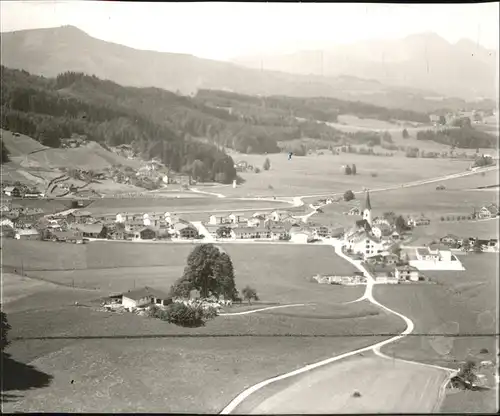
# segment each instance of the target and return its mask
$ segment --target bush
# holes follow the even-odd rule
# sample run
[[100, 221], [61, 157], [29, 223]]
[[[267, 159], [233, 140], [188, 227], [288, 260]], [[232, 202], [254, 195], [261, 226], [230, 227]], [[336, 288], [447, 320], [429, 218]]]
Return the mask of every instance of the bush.
[[445, 219], [442, 215], [440, 218], [441, 221], [445, 221]]
[[345, 201], [349, 201], [355, 199], [355, 196], [351, 189], [349, 190], [344, 193], [343, 197]]
[[480, 350], [480, 354], [485, 354], [489, 353], [489, 350], [487, 348], [483, 348]]
[[160, 308], [155, 305], [151, 306], [148, 311], [149, 316], [163, 320], [173, 324], [185, 327], [196, 327], [203, 326], [207, 320], [214, 319], [218, 313], [216, 308], [212, 306], [207, 306], [200, 303], [192, 303], [174, 302], [166, 307], [166, 309]]
[[357, 391], [355, 391], [352, 396], [357, 398], [361, 397], [361, 394]]
[[260, 173], [261, 172], [260, 168], [256, 167], [255, 166], [254, 172], [256, 173]]
[[372, 172], [371, 175], [371, 177], [376, 177], [379, 175], [375, 172]]

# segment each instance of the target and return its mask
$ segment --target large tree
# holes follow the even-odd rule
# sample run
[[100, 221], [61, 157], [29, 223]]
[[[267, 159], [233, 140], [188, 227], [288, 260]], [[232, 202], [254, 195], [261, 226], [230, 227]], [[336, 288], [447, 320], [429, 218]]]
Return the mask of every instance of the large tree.
[[217, 247], [212, 244], [201, 244], [193, 249], [188, 257], [183, 276], [175, 283], [171, 290], [173, 296], [177, 296], [186, 297], [193, 288], [200, 291], [201, 297], [206, 298], [212, 295], [218, 297], [222, 294], [225, 298], [234, 299], [236, 295], [234, 279], [234, 269], [230, 258], [227, 254], [220, 251]]

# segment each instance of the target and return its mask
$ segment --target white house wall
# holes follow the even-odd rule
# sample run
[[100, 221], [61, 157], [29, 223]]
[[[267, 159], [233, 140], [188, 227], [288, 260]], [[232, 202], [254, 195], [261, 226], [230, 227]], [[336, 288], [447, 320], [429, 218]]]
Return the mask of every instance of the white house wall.
[[419, 270], [424, 270], [428, 271], [432, 270], [437, 271], [461, 271], [466, 270], [458, 259], [454, 261], [443, 261], [421, 260], [410, 260], [409, 263], [411, 266], [415, 267]]

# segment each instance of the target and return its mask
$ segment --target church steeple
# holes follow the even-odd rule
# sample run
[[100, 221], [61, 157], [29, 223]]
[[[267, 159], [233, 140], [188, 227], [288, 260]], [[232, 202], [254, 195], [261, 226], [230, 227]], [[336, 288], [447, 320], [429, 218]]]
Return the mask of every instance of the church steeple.
[[365, 205], [364, 210], [370, 210], [372, 209], [370, 201], [369, 192], [368, 190], [366, 193]]
[[366, 193], [366, 197], [363, 212], [363, 219], [371, 226], [372, 226], [372, 222], [371, 209], [372, 209], [368, 190]]

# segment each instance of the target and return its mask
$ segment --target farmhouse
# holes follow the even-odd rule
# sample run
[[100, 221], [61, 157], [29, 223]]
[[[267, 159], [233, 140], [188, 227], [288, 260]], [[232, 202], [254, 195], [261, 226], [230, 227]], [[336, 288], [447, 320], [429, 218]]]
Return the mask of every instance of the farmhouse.
[[263, 227], [238, 227], [233, 229], [234, 234], [236, 239], [252, 239], [271, 238], [271, 230]]
[[451, 245], [459, 243], [459, 241], [461, 241], [460, 237], [457, 236], [453, 234], [447, 234], [447, 235], [441, 238], [440, 241], [442, 243], [447, 245]]
[[129, 291], [121, 295], [122, 301], [122, 306], [126, 308], [135, 308], [147, 306], [152, 305], [152, 304], [165, 306], [172, 303], [172, 297], [164, 292], [148, 287], [143, 287], [145, 288]]
[[217, 215], [213, 214], [215, 215], [211, 215], [209, 219], [209, 224], [213, 225], [224, 224], [228, 224], [233, 223], [233, 218], [229, 215]]
[[75, 226], [75, 229], [82, 232], [84, 238], [102, 238], [102, 233], [104, 228], [102, 224], [80, 224]]
[[21, 189], [18, 187], [12, 186], [8, 186], [4, 188], [4, 191], [5, 195], [13, 197], [21, 197]]
[[157, 232], [153, 229], [149, 227], [143, 227], [143, 228], [139, 230], [134, 233], [134, 239], [137, 240], [151, 240], [156, 238], [157, 236]]
[[271, 233], [271, 239], [276, 240], [282, 240], [287, 239], [289, 235], [288, 232], [285, 227], [273, 227], [270, 229]]
[[72, 243], [79, 244], [83, 243], [83, 235], [81, 232], [75, 231], [55, 231], [50, 233], [49, 235], [53, 242], [54, 241]]
[[303, 228], [298, 227], [294, 227], [289, 231], [291, 241], [294, 243], [304, 244], [309, 242], [308, 241], [313, 238], [312, 237], [311, 233], [307, 230]]
[[38, 231], [35, 229], [22, 229], [16, 231], [15, 238], [19, 240], [36, 240], [40, 239], [40, 235]]
[[372, 264], [382, 263], [383, 264], [392, 265], [397, 264], [399, 260], [399, 256], [395, 255], [397, 254], [389, 253], [384, 251], [384, 252], [368, 255], [367, 254], [366, 259], [367, 263]]
[[361, 214], [360, 211], [361, 210], [357, 207], [354, 207], [349, 210], [350, 211], [343, 213], [346, 215], [353, 216], [357, 216]]
[[430, 219], [429, 219], [422, 215], [423, 216], [417, 217], [411, 217], [409, 218], [407, 223], [410, 227], [425, 226], [430, 224]]
[[247, 220], [247, 226], [250, 227], [258, 227], [264, 225], [265, 220], [263, 220], [259, 218], [252, 217]]
[[198, 235], [198, 230], [192, 224], [179, 221], [173, 225], [174, 235], [179, 238], [186, 239], [191, 239], [198, 238], [199, 234]]
[[8, 225], [2, 225], [4, 224], [0, 225], [0, 236], [4, 238], [13, 238], [15, 237], [15, 233], [14, 228]]
[[84, 224], [85, 223], [92, 217], [91, 213], [87, 211], [80, 211], [76, 210], [66, 215], [66, 220], [70, 223]]
[[405, 266], [399, 266], [395, 268], [395, 277], [400, 281], [418, 281], [419, 279], [419, 273], [418, 269], [412, 266], [408, 265], [403, 265]]
[[487, 219], [495, 217], [499, 215], [499, 209], [497, 205], [495, 204], [490, 204], [490, 205], [482, 207], [479, 211], [477, 216], [481, 219]]
[[372, 232], [377, 238], [381, 238], [383, 236], [387, 236], [391, 235], [392, 230], [390, 226], [383, 223], [380, 223], [379, 225], [373, 226], [371, 230]]

